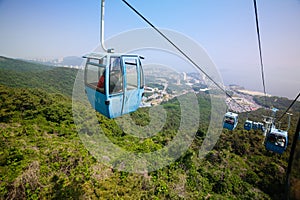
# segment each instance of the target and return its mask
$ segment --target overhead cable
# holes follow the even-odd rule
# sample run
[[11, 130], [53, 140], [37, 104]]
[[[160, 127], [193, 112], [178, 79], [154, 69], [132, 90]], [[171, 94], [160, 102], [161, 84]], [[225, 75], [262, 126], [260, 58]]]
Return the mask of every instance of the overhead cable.
[[287, 114], [287, 113], [289, 110], [295, 103], [298, 99], [300, 95], [300, 91], [299, 94], [297, 96], [286, 110], [281, 116], [278, 121], [281, 121], [285, 114]]
[[163, 33], [147, 19], [138, 11], [125, 0], [121, 0], [132, 10], [140, 17], [149, 25], [156, 31], [165, 39], [177, 50], [189, 61], [198, 69], [210, 80], [221, 90], [230, 98], [240, 107], [245, 111], [247, 111], [244, 107], [237, 102], [228, 92], [215, 81], [195, 62], [182, 50], [172, 41]]
[[267, 96], [265, 83], [264, 68], [262, 52], [261, 41], [260, 31], [259, 24], [258, 12], [257, 7], [256, 0], [253, 0], [254, 6], [255, 15], [256, 25], [256, 29], [258, 40], [259, 55], [260, 59], [261, 73], [262, 82], [263, 86], [264, 96], [265, 106], [267, 106], [266, 104], [267, 100], [266, 102], [266, 96]]

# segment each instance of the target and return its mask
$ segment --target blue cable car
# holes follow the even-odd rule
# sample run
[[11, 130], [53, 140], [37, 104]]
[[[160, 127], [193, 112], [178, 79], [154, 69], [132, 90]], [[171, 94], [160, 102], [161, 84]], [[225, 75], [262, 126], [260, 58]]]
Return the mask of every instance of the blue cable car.
[[85, 92], [86, 92], [89, 102], [96, 111], [109, 118], [115, 118], [137, 110], [141, 102], [144, 91], [144, 76], [141, 61], [143, 58], [137, 55], [127, 55], [111, 53], [91, 53], [82, 57], [87, 58], [84, 72]]
[[245, 130], [250, 131], [252, 127], [252, 124], [253, 122], [249, 120], [246, 120], [244, 124], [244, 128]]
[[234, 130], [236, 128], [238, 121], [238, 114], [231, 112], [227, 112], [224, 117], [223, 126], [223, 128], [225, 128], [229, 130]]
[[252, 128], [253, 130], [257, 130], [258, 128], [258, 123], [257, 122], [253, 122], [252, 124]]
[[260, 122], [257, 123], [258, 127], [257, 125], [258, 130], [264, 131], [264, 124]]
[[288, 133], [289, 132], [278, 129], [277, 129], [274, 127], [272, 127], [270, 131], [267, 134], [265, 141], [265, 148], [270, 151], [280, 154], [281, 154], [286, 150], [288, 142]]

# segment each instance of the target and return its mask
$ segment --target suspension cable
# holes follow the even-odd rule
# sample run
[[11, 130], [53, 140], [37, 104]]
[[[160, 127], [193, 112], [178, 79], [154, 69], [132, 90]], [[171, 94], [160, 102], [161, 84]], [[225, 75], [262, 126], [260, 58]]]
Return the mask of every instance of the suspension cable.
[[286, 110], [281, 116], [278, 121], [281, 121], [285, 114], [287, 114], [287, 113], [291, 107], [295, 104], [298, 99], [300, 95], [300, 91], [299, 94], [297, 96]]
[[260, 59], [261, 73], [262, 82], [263, 86], [265, 106], [267, 106], [266, 103], [267, 102], [266, 97], [267, 96], [265, 82], [264, 71], [264, 67], [262, 53], [261, 41], [260, 32], [259, 24], [258, 13], [257, 7], [256, 0], [253, 0], [254, 6], [255, 15], [256, 25], [256, 29], [258, 41], [259, 55]]
[[172, 41], [155, 26], [138, 11], [125, 0], [121, 0], [132, 10], [140, 17], [157, 32], [165, 39], [177, 50], [189, 61], [198, 69], [221, 90], [230, 98], [240, 107], [245, 111], [247, 112], [247, 109], [241, 105], [223, 88], [215, 81], [196, 63], [182, 50]]

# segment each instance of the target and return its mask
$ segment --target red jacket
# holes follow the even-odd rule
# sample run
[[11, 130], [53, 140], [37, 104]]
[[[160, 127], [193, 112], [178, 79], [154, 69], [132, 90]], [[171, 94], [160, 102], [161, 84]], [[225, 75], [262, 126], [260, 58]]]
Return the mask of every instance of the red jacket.
[[104, 75], [102, 75], [99, 80], [97, 86], [99, 88], [104, 88], [104, 84], [105, 80]]

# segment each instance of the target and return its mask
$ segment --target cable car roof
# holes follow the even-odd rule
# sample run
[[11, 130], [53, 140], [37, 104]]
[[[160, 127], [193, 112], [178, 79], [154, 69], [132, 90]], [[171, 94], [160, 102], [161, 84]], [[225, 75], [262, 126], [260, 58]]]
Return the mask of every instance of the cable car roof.
[[106, 52], [102, 53], [92, 52], [93, 53], [89, 53], [83, 56], [83, 58], [98, 59], [102, 59], [104, 57], [109, 55], [110, 56], [118, 57], [125, 56], [139, 57], [140, 59], [144, 59], [144, 57], [137, 55], [133, 54], [129, 54], [113, 53], [104, 53]]
[[272, 134], [280, 135], [286, 137], [287, 137], [288, 133], [287, 135], [287, 131], [279, 130], [281, 129], [272, 128], [270, 132]]
[[227, 117], [238, 117], [238, 114], [236, 113], [228, 112], [224, 115]]

